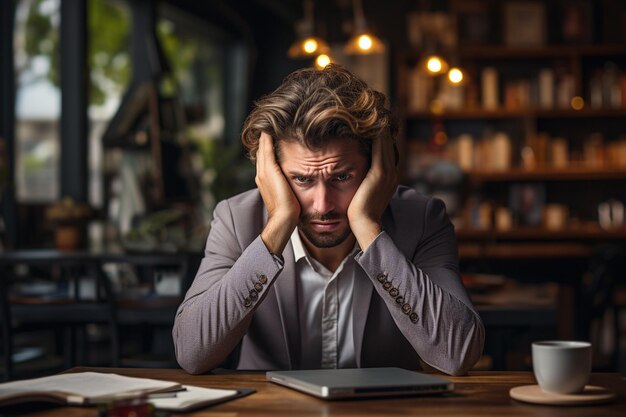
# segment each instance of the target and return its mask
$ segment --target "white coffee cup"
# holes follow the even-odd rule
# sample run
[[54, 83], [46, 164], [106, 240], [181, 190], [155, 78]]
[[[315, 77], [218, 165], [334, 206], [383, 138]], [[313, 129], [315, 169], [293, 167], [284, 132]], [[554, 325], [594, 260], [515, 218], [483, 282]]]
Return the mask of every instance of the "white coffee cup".
[[532, 358], [534, 374], [541, 389], [547, 393], [570, 394], [582, 392], [589, 379], [591, 371], [592, 350], [590, 342], [572, 341], [544, 341], [532, 343]]

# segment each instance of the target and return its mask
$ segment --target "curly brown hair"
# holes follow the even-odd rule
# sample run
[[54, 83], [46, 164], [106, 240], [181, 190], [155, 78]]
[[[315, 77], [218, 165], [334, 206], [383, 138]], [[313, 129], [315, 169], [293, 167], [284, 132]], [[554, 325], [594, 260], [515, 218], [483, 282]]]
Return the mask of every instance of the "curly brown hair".
[[328, 141], [336, 139], [356, 139], [360, 144], [364, 154], [370, 156], [372, 140], [381, 135], [389, 140], [395, 141], [398, 128], [396, 119], [385, 105], [386, 98], [383, 94], [368, 87], [366, 83], [340, 65], [331, 64], [321, 70], [310, 68], [298, 70], [287, 76], [283, 82], [275, 91], [255, 102], [254, 108], [245, 121], [242, 133], [242, 142], [246, 149], [250, 159], [255, 160], [261, 132], [266, 132], [276, 141], [295, 141], [311, 149], [318, 149], [324, 146]]

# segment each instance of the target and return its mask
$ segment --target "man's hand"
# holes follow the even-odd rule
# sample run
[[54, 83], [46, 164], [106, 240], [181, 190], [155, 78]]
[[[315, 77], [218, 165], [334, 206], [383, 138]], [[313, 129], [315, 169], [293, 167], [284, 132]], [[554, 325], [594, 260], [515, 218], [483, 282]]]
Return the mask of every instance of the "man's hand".
[[259, 141], [259, 146], [256, 158], [256, 174], [255, 181], [268, 211], [268, 222], [260, 235], [270, 253], [281, 254], [299, 220], [301, 208], [299, 203], [289, 184], [275, 158], [272, 136], [262, 131]]
[[393, 142], [390, 138], [377, 137], [372, 144], [372, 164], [365, 178], [359, 187], [351, 202], [347, 213], [351, 229], [355, 236], [361, 248], [364, 252], [371, 243], [381, 231], [381, 217], [397, 188], [398, 179]]

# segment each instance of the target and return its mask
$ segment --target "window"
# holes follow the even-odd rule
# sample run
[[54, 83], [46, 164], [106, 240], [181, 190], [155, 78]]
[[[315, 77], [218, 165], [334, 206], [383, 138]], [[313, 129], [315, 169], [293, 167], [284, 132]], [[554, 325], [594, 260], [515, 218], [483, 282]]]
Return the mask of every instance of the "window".
[[157, 34], [172, 71], [173, 82], [170, 88], [181, 100], [185, 110], [187, 126], [183, 136], [194, 147], [193, 169], [199, 180], [201, 205], [204, 217], [203, 224], [208, 224], [216, 202], [253, 186], [254, 167], [245, 157], [238, 139], [246, 105], [248, 51], [241, 40], [234, 38], [206, 22], [172, 7], [163, 6], [160, 10], [157, 26]]
[[60, 107], [59, 72], [59, 44], [60, 0], [17, 0], [16, 5], [14, 44], [16, 84], [16, 142], [15, 149], [16, 171], [16, 197], [18, 202], [48, 202], [56, 200], [59, 194], [59, 150], [60, 146], [59, 133]]
[[172, 70], [176, 86], [169, 87], [181, 98], [186, 111], [188, 134], [194, 140], [210, 140], [223, 139], [224, 127], [224, 83], [225, 57], [219, 32], [209, 28], [206, 22], [201, 22], [172, 8], [167, 8], [167, 15], [159, 18], [157, 25], [157, 34]]
[[87, 9], [88, 17], [88, 61], [90, 70], [89, 103], [88, 115], [89, 119], [89, 201], [93, 206], [102, 207], [104, 198], [103, 183], [103, 152], [101, 139], [108, 124], [119, 106], [122, 97], [129, 83], [132, 71], [129, 47], [130, 43], [130, 31], [131, 21], [129, 8], [125, 1], [105, 0], [89, 0]]

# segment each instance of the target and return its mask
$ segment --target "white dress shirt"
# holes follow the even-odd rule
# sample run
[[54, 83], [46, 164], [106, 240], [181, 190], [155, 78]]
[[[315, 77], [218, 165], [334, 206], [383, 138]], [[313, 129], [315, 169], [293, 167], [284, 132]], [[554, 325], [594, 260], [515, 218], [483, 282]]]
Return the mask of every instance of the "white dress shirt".
[[308, 254], [302, 242], [297, 227], [291, 236], [291, 242], [293, 247], [298, 285], [299, 318], [301, 337], [301, 369], [338, 368], [356, 368], [353, 332], [353, 318], [352, 301], [356, 263], [353, 256], [359, 251], [358, 244], [333, 273]]

